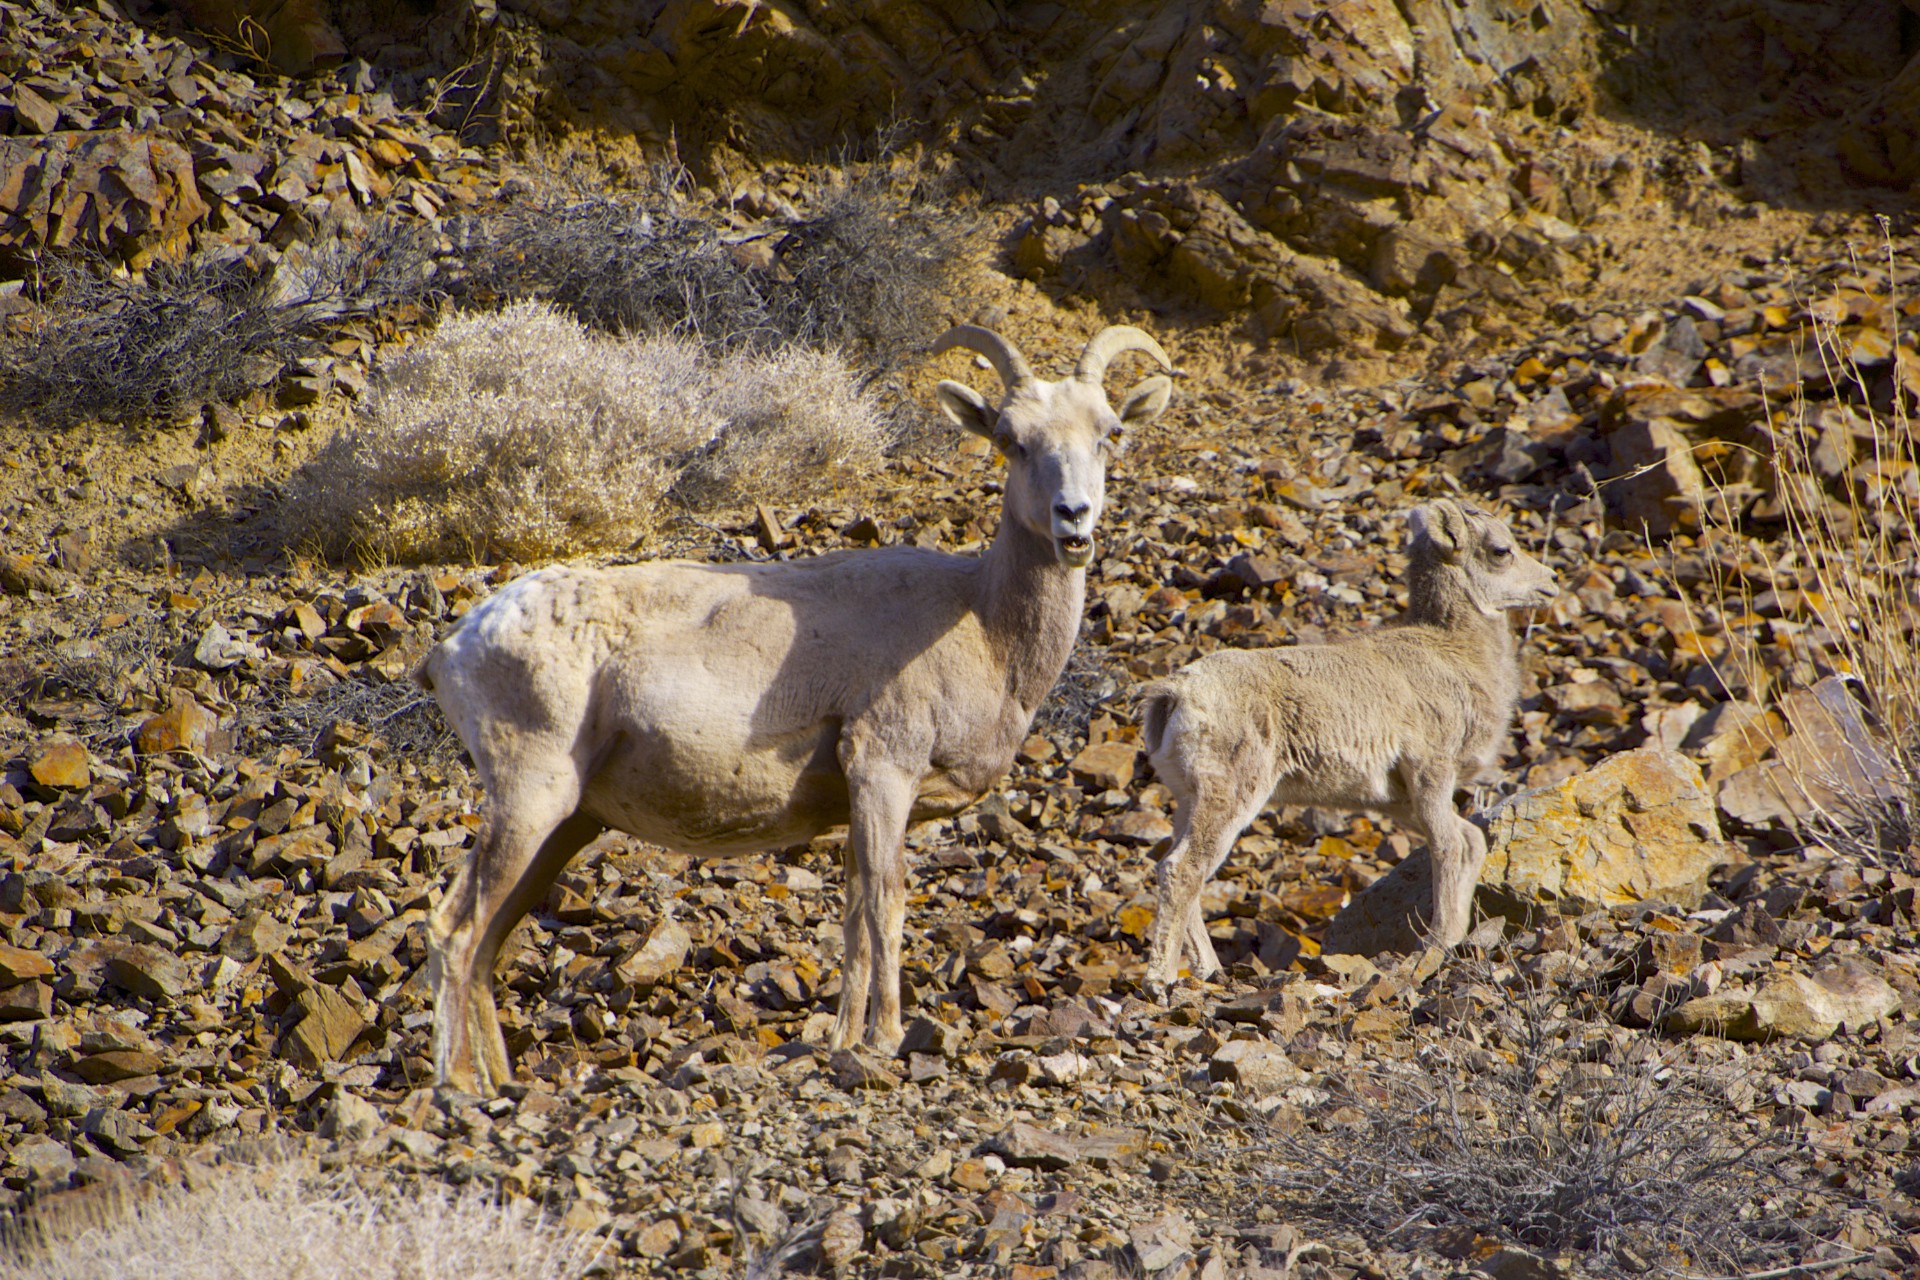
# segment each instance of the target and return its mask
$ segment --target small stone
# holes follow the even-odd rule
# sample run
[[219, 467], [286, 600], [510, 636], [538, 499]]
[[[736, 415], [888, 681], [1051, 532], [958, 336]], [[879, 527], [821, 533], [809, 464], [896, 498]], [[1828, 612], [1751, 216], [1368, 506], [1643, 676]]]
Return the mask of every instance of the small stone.
[[37, 93], [31, 87], [16, 82], [12, 87], [13, 109], [17, 120], [27, 128], [23, 131], [43, 135], [52, 134], [59, 128], [61, 110]]
[[140, 944], [122, 944], [113, 949], [106, 962], [104, 973], [108, 981], [136, 995], [159, 1001], [174, 1001], [196, 986], [192, 971], [185, 960], [152, 946]]
[[87, 787], [92, 779], [89, 755], [84, 745], [75, 740], [63, 740], [51, 743], [39, 751], [32, 759], [29, 770], [35, 781], [44, 787], [55, 790], [73, 790]]
[[631, 953], [615, 967], [615, 976], [622, 982], [630, 986], [649, 988], [659, 984], [681, 967], [691, 947], [691, 935], [679, 922], [670, 917], [661, 919], [649, 934], [644, 944]]
[[901, 1080], [890, 1071], [851, 1049], [842, 1049], [834, 1052], [829, 1059], [828, 1068], [836, 1087], [846, 1092], [868, 1089], [890, 1090], [899, 1086]]
[[279, 1053], [299, 1066], [315, 1071], [324, 1063], [340, 1060], [368, 1024], [357, 1009], [334, 987], [315, 985], [300, 992], [295, 1002], [306, 1014], [280, 1041]]
[[1104, 824], [1099, 831], [1100, 838], [1118, 843], [1141, 847], [1151, 846], [1172, 837], [1174, 827], [1165, 814], [1153, 809], [1136, 808], [1125, 811]]
[[1211, 1057], [1208, 1064], [1209, 1078], [1215, 1081], [1230, 1081], [1255, 1098], [1263, 1098], [1302, 1082], [1307, 1076], [1278, 1047], [1263, 1040], [1234, 1040], [1220, 1047]]
[[51, 1017], [53, 990], [47, 983], [33, 980], [12, 984], [0, 989], [0, 1022], [33, 1021]]
[[7, 1167], [19, 1170], [28, 1182], [58, 1187], [65, 1184], [76, 1168], [76, 1162], [70, 1150], [63, 1144], [43, 1136], [27, 1136], [6, 1157]]
[[0, 988], [34, 979], [53, 976], [54, 968], [52, 962], [40, 953], [0, 942]]
[[259, 647], [251, 642], [234, 637], [217, 621], [208, 625], [196, 644], [193, 659], [196, 664], [209, 671], [223, 671], [231, 669], [247, 659], [262, 656]]
[[[970, 1158], [953, 1165], [951, 1179], [953, 1184], [963, 1190], [978, 1193], [990, 1190], [997, 1181], [994, 1171], [984, 1159]], [[993, 1163], [1005, 1165], [997, 1160]]]
[[1128, 1229], [1131, 1259], [1142, 1275], [1153, 1275], [1173, 1268], [1176, 1264], [1191, 1258], [1194, 1233], [1193, 1223], [1177, 1209], [1170, 1209], [1156, 1217]]
[[847, 1267], [859, 1252], [866, 1239], [859, 1206], [851, 1204], [842, 1204], [831, 1213], [821, 1228], [818, 1246], [820, 1260], [829, 1269], [837, 1271]]
[[1079, 753], [1069, 764], [1069, 769], [1083, 784], [1100, 791], [1123, 790], [1130, 784], [1134, 776], [1137, 748], [1131, 743], [1109, 741], [1090, 745]]
[[1048, 1169], [1062, 1169], [1079, 1162], [1080, 1153], [1073, 1140], [1066, 1136], [1025, 1121], [1016, 1121], [987, 1141], [985, 1149], [1000, 1156], [1009, 1166]]
[[966, 1041], [966, 1032], [959, 1027], [924, 1016], [913, 1019], [906, 1027], [900, 1050], [901, 1057], [917, 1053], [930, 1054], [949, 1059], [957, 1054]]
[[64, 576], [59, 570], [37, 558], [15, 552], [0, 553], [0, 589], [11, 595], [25, 596], [35, 592], [51, 594], [59, 592], [64, 584]]
[[159, 1074], [167, 1068], [167, 1061], [162, 1054], [136, 1049], [113, 1049], [79, 1058], [75, 1070], [88, 1084], [107, 1084], [142, 1076]]
[[383, 1126], [379, 1110], [371, 1102], [355, 1093], [343, 1091], [328, 1104], [323, 1114], [320, 1127], [321, 1136], [345, 1143], [356, 1143], [372, 1136]]
[[293, 935], [292, 928], [266, 911], [254, 909], [232, 924], [222, 936], [218, 948], [219, 953], [242, 963], [248, 963], [262, 956], [282, 950]]
[[182, 697], [166, 711], [150, 717], [140, 725], [136, 733], [136, 745], [144, 754], [158, 754], [181, 750], [203, 754], [210, 750], [213, 736], [218, 726], [218, 717], [189, 697]]
[[629, 1244], [641, 1257], [665, 1258], [678, 1249], [684, 1233], [678, 1222], [672, 1217], [662, 1217], [635, 1232], [629, 1238]]

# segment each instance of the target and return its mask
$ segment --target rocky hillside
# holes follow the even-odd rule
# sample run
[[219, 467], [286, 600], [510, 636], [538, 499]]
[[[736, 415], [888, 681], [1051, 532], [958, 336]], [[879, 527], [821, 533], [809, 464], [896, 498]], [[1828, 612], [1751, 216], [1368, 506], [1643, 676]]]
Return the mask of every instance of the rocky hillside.
[[[971, 812], [912, 833], [905, 1049], [892, 1061], [820, 1048], [838, 994], [839, 841], [705, 866], [608, 836], [575, 861], [509, 948], [498, 989], [520, 1081], [494, 1101], [430, 1089], [424, 920], [478, 825], [474, 779], [406, 673], [430, 640], [521, 569], [508, 563], [342, 568], [308, 558], [274, 523], [287, 476], [429, 314], [415, 302], [350, 318], [237, 396], [156, 424], [12, 422], [0, 447], [0, 1201], [54, 1229], [127, 1176], [175, 1180], [266, 1135], [377, 1179], [498, 1186], [604, 1241], [613, 1274], [735, 1275], [747, 1265], [836, 1274], [1307, 1278], [1744, 1274], [1809, 1262], [1827, 1276], [1892, 1278], [1920, 1269], [1920, 848], [1810, 839], [1844, 794], [1898, 802], [1883, 688], [1856, 702], [1830, 565], [1794, 543], [1797, 513], [1845, 514], [1856, 546], [1889, 551], [1891, 673], [1912, 672], [1913, 410], [1920, 398], [1914, 239], [1898, 210], [1914, 175], [1897, 125], [1915, 73], [1907, 8], [1809, 5], [1726, 3], [1709, 29], [1667, 4], [682, 5], [193, 3], [168, 10], [0, 3], [0, 317], [18, 337], [43, 322], [48, 265], [95, 253], [131, 277], [187, 255], [228, 259], [268, 281], [399, 225], [451, 272], [479, 216], [562, 174], [616, 194], [670, 154], [694, 175], [687, 198], [745, 242], [791, 217], [805, 169], [880, 132], [977, 207], [985, 238], [942, 318], [998, 324], [1050, 366], [1108, 318], [1148, 324], [1183, 366], [1173, 409], [1115, 464], [1082, 645], [1005, 783]], [[1422, 860], [1405, 831], [1356, 815], [1286, 809], [1257, 821], [1202, 903], [1227, 973], [1155, 1005], [1139, 989], [1169, 799], [1140, 758], [1127, 690], [1215, 648], [1317, 642], [1388, 618], [1404, 600], [1404, 511], [1448, 494], [1501, 508], [1566, 589], [1521, 631], [1524, 695], [1500, 786], [1480, 930], [1449, 963], [1373, 952]], [[993, 530], [998, 464], [927, 425], [868, 485], [669, 525], [645, 551], [756, 559], [883, 542], [970, 549]]]

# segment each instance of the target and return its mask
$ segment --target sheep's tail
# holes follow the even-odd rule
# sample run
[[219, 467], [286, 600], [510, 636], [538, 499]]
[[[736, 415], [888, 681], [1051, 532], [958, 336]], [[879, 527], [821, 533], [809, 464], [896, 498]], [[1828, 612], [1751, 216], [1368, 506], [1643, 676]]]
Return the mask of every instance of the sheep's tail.
[[1171, 681], [1156, 681], [1143, 688], [1141, 699], [1141, 721], [1144, 746], [1150, 758], [1158, 757], [1164, 745], [1169, 721], [1178, 704], [1178, 689]]

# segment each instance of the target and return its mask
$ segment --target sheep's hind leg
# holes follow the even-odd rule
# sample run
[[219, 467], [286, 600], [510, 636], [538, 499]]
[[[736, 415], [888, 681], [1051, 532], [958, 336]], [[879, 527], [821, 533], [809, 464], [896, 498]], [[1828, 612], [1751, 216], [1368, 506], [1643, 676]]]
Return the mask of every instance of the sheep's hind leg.
[[1221, 967], [1206, 930], [1200, 896], [1206, 883], [1226, 860], [1238, 835], [1259, 815], [1271, 788], [1236, 783], [1219, 775], [1193, 771], [1189, 775], [1208, 779], [1176, 812], [1174, 842], [1157, 869], [1158, 890], [1155, 919], [1151, 930], [1145, 987], [1150, 998], [1162, 999], [1177, 979], [1183, 943], [1193, 978], [1205, 980]]
[[502, 945], [520, 919], [539, 902], [569, 860], [604, 829], [599, 822], [573, 809], [579, 791], [571, 785], [521, 797], [517, 806], [494, 799], [481, 838], [433, 918], [430, 928], [430, 960], [434, 991], [434, 1057], [437, 1082], [488, 1097], [512, 1074], [492, 993], [493, 970]]

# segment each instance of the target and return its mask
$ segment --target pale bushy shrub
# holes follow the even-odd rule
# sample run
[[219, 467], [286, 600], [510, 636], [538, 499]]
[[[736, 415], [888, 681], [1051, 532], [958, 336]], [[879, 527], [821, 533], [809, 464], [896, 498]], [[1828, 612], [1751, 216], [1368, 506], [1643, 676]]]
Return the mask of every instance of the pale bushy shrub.
[[278, 1160], [267, 1164], [228, 1166], [191, 1178], [187, 1185], [139, 1189], [58, 1221], [28, 1220], [0, 1248], [0, 1280], [227, 1280], [231, 1277], [274, 1277], [278, 1280], [573, 1280], [591, 1266], [599, 1250], [593, 1239], [549, 1221], [524, 1201], [501, 1205], [479, 1192], [365, 1190], [341, 1175], [325, 1175], [302, 1161]]
[[694, 505], [723, 503], [777, 491], [784, 501], [818, 490], [879, 459], [888, 437], [880, 409], [836, 356], [799, 350], [714, 356], [695, 341], [677, 336], [614, 338], [594, 334], [544, 303], [517, 303], [498, 312], [455, 314], [379, 374], [363, 420], [336, 435], [294, 481], [293, 530], [330, 553], [371, 560], [540, 559], [585, 552], [627, 549], [646, 538], [670, 496]]

